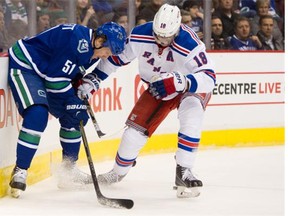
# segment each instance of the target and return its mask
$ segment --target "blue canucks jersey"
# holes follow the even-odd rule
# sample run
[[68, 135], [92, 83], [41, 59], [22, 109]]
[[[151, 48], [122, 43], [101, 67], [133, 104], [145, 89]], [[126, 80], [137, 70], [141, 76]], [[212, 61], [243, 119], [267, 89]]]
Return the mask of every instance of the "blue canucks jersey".
[[249, 51], [258, 50], [257, 45], [249, 38], [246, 40], [245, 41], [241, 40], [234, 35], [233, 36], [230, 40], [231, 49], [236, 50], [245, 51]]
[[10, 59], [10, 67], [37, 73], [40, 77], [44, 79], [45, 85], [47, 92], [58, 93], [72, 92], [72, 88], [71, 81], [80, 73], [85, 73], [85, 69], [89, 68], [95, 61], [91, 61], [91, 57], [93, 56], [93, 50], [91, 42], [92, 34], [93, 30], [83, 26], [74, 24], [65, 24], [56, 26], [33, 37], [18, 40], [14, 46], [9, 49]]

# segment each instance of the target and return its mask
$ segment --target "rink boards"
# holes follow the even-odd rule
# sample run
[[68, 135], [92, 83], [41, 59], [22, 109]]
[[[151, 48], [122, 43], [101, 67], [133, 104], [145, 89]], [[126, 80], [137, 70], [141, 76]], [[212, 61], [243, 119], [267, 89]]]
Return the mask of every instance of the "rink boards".
[[[201, 142], [201, 148], [222, 147], [231, 147], [277, 145], [284, 143], [284, 81], [285, 73], [283, 52], [270, 53], [262, 52], [253, 53], [249, 52], [238, 52], [224, 53], [209, 53], [215, 62], [217, 78], [217, 84], [213, 92], [212, 98], [206, 111]], [[115, 155], [127, 116], [143, 90], [148, 87], [139, 79], [137, 60], [120, 69], [101, 84], [101, 89], [95, 93], [90, 101], [98, 122], [107, 136], [99, 139], [90, 121], [86, 128], [94, 161], [112, 159]], [[22, 119], [18, 114], [10, 92], [7, 86], [7, 72], [8, 58], [0, 58], [0, 135], [1, 139], [0, 146], [0, 197], [5, 195], [7, 191], [7, 186], [11, 169], [15, 162], [15, 152], [18, 133]], [[50, 116], [48, 126], [43, 136], [38, 150], [29, 173], [28, 183], [32, 184], [50, 175], [51, 164], [61, 161], [60, 146], [58, 139], [59, 124], [55, 118]], [[175, 151], [177, 144], [177, 133], [178, 129], [177, 112], [173, 111], [156, 131], [155, 136], [150, 139], [140, 154], [148, 154]], [[81, 149], [80, 162], [87, 163], [82, 149]]]

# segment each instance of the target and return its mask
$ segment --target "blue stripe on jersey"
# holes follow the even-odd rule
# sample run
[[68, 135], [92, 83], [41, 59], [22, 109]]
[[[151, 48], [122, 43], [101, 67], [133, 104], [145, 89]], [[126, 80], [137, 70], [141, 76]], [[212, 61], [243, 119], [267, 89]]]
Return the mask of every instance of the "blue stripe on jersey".
[[108, 75], [102, 71], [100, 70], [96, 67], [93, 71], [93, 73], [95, 73], [99, 79], [103, 81], [104, 80], [108, 77]]
[[188, 74], [187, 77], [191, 82], [191, 85], [188, 91], [194, 93], [195, 93], [198, 87], [198, 84], [195, 78], [192, 74]]
[[151, 43], [156, 44], [155, 39], [153, 35], [153, 33], [152, 22], [148, 22], [142, 25], [136, 26], [132, 31], [130, 36], [130, 40], [131, 42], [146, 43]]
[[153, 22], [152, 21], [145, 23], [145, 24], [134, 27], [131, 33], [131, 35], [138, 35], [145, 36], [149, 37], [149, 36], [154, 38], [153, 35]]

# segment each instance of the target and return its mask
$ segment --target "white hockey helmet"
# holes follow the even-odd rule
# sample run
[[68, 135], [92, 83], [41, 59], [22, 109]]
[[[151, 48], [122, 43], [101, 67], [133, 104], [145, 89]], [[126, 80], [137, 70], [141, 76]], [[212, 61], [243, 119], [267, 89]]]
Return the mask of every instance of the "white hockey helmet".
[[178, 34], [180, 28], [181, 22], [181, 17], [180, 10], [177, 6], [173, 6], [168, 4], [163, 4], [160, 8], [156, 14], [155, 14], [153, 22], [153, 30], [156, 35], [162, 37], [170, 37]]

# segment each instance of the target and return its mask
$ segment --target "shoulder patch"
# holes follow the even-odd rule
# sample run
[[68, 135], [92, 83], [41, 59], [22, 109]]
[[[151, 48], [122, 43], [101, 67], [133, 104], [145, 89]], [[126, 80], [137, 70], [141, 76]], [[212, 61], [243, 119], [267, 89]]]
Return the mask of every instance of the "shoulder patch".
[[82, 40], [79, 40], [77, 49], [79, 53], [84, 53], [89, 51], [89, 49], [88, 42], [84, 39], [80, 39]]

